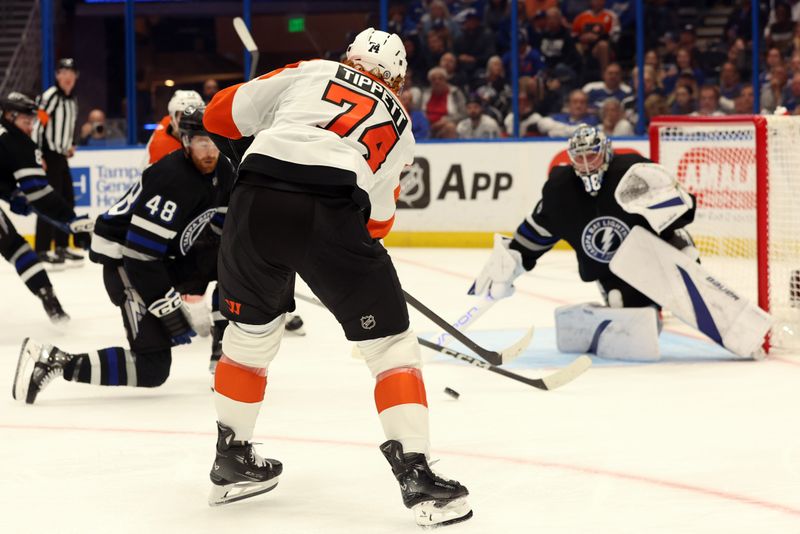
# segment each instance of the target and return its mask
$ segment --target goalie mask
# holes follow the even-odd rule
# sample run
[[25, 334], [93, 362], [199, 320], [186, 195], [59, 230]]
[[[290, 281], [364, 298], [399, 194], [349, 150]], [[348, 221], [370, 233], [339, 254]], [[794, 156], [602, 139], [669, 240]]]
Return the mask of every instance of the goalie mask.
[[613, 153], [610, 140], [603, 133], [593, 126], [581, 124], [569, 139], [568, 154], [571, 165], [577, 175], [581, 178], [586, 192], [593, 196], [597, 195], [602, 185], [604, 174], [611, 160]]
[[407, 65], [405, 48], [399, 36], [371, 28], [368, 28], [357, 35], [354, 40], [348, 47], [346, 53], [347, 64], [358, 67], [380, 79], [393, 90], [398, 93], [403, 86]]

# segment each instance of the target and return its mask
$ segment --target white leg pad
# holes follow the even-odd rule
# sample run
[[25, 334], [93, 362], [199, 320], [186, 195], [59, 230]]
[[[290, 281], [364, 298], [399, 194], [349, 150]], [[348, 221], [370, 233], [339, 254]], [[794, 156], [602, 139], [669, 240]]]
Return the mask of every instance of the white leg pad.
[[563, 352], [593, 353], [602, 358], [635, 361], [654, 361], [661, 358], [658, 343], [659, 327], [657, 311], [654, 307], [634, 308], [611, 308], [591, 303], [577, 304], [556, 308], [555, 314], [557, 343], [558, 349]]
[[772, 325], [771, 317], [693, 261], [689, 257], [641, 227], [635, 227], [616, 252], [610, 264], [610, 271], [688, 324], [696, 328], [735, 354], [744, 357], [753, 357], [759, 354], [764, 340]]
[[420, 347], [414, 332], [410, 329], [400, 334], [364, 341], [358, 342], [357, 346], [373, 376], [377, 377], [380, 373], [393, 369], [403, 367], [421, 368], [422, 361]]
[[224, 333], [222, 343], [223, 354], [232, 360], [245, 366], [259, 368], [267, 368], [277, 353], [284, 330], [285, 314], [264, 325], [254, 325], [234, 322], [230, 322]]

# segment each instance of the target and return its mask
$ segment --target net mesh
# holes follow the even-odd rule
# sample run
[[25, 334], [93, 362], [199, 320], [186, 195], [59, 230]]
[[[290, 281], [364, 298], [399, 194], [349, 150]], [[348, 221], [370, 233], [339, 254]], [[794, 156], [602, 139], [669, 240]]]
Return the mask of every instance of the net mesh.
[[697, 196], [696, 220], [689, 228], [701, 252], [703, 264], [710, 271], [717, 274], [753, 302], [758, 302], [759, 292], [757, 260], [758, 227], [757, 218], [757, 165], [766, 165], [768, 190], [767, 223], [768, 245], [768, 298], [770, 313], [777, 319], [771, 338], [771, 347], [779, 349], [800, 349], [800, 240], [797, 235], [800, 225], [800, 117], [766, 117], [767, 160], [759, 163], [756, 156], [756, 122], [751, 119], [739, 123], [715, 122], [663, 124], [650, 133], [658, 137], [658, 161], [672, 172], [686, 188]]

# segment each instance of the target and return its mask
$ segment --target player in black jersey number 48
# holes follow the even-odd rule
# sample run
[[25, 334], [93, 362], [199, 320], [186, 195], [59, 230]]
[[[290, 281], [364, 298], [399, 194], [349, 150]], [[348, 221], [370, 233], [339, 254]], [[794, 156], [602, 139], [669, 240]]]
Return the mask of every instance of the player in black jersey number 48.
[[[71, 353], [50, 345], [26, 339], [20, 352], [14, 386], [14, 398], [30, 404], [53, 378], [61, 376], [68, 381], [105, 386], [158, 387], [168, 378], [171, 365], [171, 347], [191, 342], [195, 332], [184, 309], [181, 293], [202, 294], [210, 281], [216, 280], [218, 244], [233, 182], [233, 169], [227, 159], [218, 157], [220, 153], [202, 126], [202, 111], [188, 108], [180, 123], [183, 150], [175, 151], [144, 171], [140, 181], [133, 185], [113, 207], [97, 218], [89, 259], [103, 265], [103, 279], [110, 301], [120, 309], [130, 348], [111, 347], [84, 353]], [[220, 316], [215, 325], [218, 340], [228, 321]]]

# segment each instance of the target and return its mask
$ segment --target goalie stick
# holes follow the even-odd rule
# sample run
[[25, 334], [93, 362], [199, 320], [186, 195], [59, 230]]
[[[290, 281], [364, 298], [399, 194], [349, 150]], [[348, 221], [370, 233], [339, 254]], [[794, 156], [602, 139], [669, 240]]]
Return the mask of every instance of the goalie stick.
[[[498, 301], [488, 297], [481, 300], [478, 304], [471, 307], [455, 321], [451, 323], [453, 327], [463, 332], [469, 328]], [[442, 331], [433, 338], [438, 345], [446, 346], [452, 340], [452, 336], [448, 332]]]
[[490, 364], [495, 365], [501, 365], [509, 362], [520, 355], [530, 343], [533, 333], [533, 327], [531, 327], [521, 339], [510, 347], [498, 352], [489, 350], [479, 345], [472, 340], [424, 305], [410, 294], [404, 290], [403, 292], [407, 302], [450, 335], [460, 342]]
[[552, 390], [560, 387], [574, 380], [586, 371], [592, 364], [591, 359], [586, 355], [581, 355], [565, 367], [551, 374], [541, 378], [529, 378], [476, 359], [470, 356], [418, 337], [421, 345], [469, 364], [504, 376], [542, 390]]
[[241, 17], [235, 17], [233, 20], [233, 26], [240, 40], [251, 56], [251, 62], [248, 80], [252, 80], [257, 72], [259, 56], [259, 50], [247, 26]]

